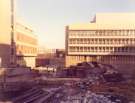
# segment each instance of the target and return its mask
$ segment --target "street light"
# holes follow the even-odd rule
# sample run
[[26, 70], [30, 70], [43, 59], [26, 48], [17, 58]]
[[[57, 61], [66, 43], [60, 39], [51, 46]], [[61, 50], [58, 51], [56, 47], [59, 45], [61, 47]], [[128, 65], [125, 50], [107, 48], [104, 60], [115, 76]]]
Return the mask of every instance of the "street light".
[[16, 64], [16, 47], [14, 38], [15, 34], [15, 23], [14, 12], [15, 14], [14, 5], [14, 0], [11, 0], [11, 66], [15, 66]]

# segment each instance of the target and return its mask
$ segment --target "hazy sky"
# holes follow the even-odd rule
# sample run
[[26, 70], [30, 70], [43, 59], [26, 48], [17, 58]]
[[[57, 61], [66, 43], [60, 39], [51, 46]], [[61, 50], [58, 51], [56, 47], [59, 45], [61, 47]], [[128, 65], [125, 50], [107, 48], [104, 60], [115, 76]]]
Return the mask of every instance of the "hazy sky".
[[75, 23], [86, 22], [84, 23], [90, 22], [91, 18], [93, 17], [95, 13], [102, 12], [135, 12], [135, 0], [16, 0], [17, 2], [17, 12], [18, 18], [19, 18], [23, 21], [27, 22], [26, 23], [31, 25], [35, 31], [36, 35], [37, 35], [39, 40], [39, 44], [45, 46], [43, 47], [52, 48], [64, 48], [65, 44], [65, 26], [70, 24]]

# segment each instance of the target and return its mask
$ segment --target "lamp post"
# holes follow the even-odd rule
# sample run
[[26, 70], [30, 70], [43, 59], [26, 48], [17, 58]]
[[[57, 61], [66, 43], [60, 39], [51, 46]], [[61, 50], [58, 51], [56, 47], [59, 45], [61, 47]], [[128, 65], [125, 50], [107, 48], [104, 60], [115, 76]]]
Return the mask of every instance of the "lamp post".
[[11, 0], [11, 66], [16, 66], [16, 48], [14, 36], [15, 36], [15, 21], [14, 14], [15, 10], [14, 9], [14, 0]]

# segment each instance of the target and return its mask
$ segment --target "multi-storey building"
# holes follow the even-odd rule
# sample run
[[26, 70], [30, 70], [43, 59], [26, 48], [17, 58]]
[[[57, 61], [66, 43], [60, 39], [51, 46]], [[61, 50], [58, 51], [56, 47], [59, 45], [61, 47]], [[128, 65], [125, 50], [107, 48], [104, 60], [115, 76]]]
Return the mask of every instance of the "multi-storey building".
[[66, 66], [74, 65], [80, 62], [89, 61], [95, 61], [108, 64], [112, 64], [117, 67], [124, 67], [128, 66], [128, 67], [132, 65], [132, 66], [134, 69], [135, 59], [135, 15], [134, 13], [103, 13], [99, 14], [96, 14], [94, 22], [85, 24], [76, 24], [70, 25], [66, 27]]
[[14, 37], [16, 48], [16, 63], [18, 66], [22, 66], [35, 67], [36, 63], [35, 64], [35, 59], [37, 55], [37, 37], [34, 33], [32, 29], [28, 26], [24, 25], [20, 23], [16, 23], [15, 30], [15, 39]]
[[10, 57], [11, 51], [10, 53], [11, 49], [10, 51], [11, 36], [11, 13], [12, 15], [11, 10], [11, 1], [13, 0], [0, 0], [0, 66], [5, 67], [10, 64]]
[[37, 37], [33, 34], [33, 30], [27, 26], [17, 23], [16, 24], [15, 8], [16, 8], [15, 4], [16, 4], [15, 0], [0, 0], [0, 67], [7, 67], [19, 65], [22, 66], [28, 66], [32, 67], [35, 66], [35, 60], [37, 45]]
[[38, 53], [36, 60], [36, 66], [51, 66], [60, 67], [64, 67], [65, 63], [65, 50], [63, 49], [48, 49], [46, 50], [40, 50]]

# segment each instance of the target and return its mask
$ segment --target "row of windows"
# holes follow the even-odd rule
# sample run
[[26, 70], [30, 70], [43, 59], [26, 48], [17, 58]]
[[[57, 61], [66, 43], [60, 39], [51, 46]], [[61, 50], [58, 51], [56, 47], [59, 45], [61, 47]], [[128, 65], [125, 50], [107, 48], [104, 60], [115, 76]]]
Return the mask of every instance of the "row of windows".
[[111, 56], [107, 55], [109, 56], [71, 56], [70, 59], [71, 63], [73, 61], [71, 60], [76, 61], [97, 61], [103, 63], [114, 63], [118, 64], [127, 63], [135, 63], [135, 56]]
[[69, 51], [72, 52], [112, 52], [110, 53], [119, 52], [124, 52], [135, 53], [135, 47], [71, 47], [73, 46], [69, 47]]
[[92, 39], [88, 38], [83, 38], [85, 39], [81, 38], [83, 39], [69, 39], [69, 44], [124, 44], [128, 45], [131, 44], [135, 44], [135, 38], [130, 38], [126, 39], [128, 38], [124, 39], [116, 39], [118, 38], [114, 39], [108, 39], [110, 38], [106, 39], [98, 38], [99, 39], [95, 38], [90, 38]]
[[17, 38], [17, 42], [18, 41], [30, 44], [35, 45], [37, 45], [37, 40], [31, 37], [30, 37], [18, 32], [17, 35], [16, 40]]
[[87, 31], [69, 31], [69, 35], [72, 36], [123, 36], [134, 35], [135, 37], [135, 30], [91, 30]]
[[110, 60], [108, 59], [115, 60], [119, 60], [117, 59], [121, 60], [119, 59], [124, 60], [128, 60], [126, 59], [133, 60], [134, 59], [135, 61], [135, 56], [113, 56], [115, 55], [111, 56], [107, 55], [108, 56], [99, 56], [95, 57], [98, 59], [103, 58], [106, 60]]
[[123, 64], [124, 62], [124, 64], [128, 63], [126, 64], [135, 63], [135, 57], [133, 56], [100, 56], [102, 57], [98, 58], [98, 61], [106, 63], [111, 63], [109, 64], [113, 63], [118, 64]]
[[16, 53], [21, 55], [26, 54], [36, 54], [37, 52], [37, 48], [25, 46], [23, 45], [17, 45], [16, 50], [18, 52]]
[[110, 58], [112, 57], [109, 58], [103, 57], [101, 58], [97, 61], [105, 63], [109, 64], [107, 63], [111, 64], [115, 63], [116, 64], [124, 64], [122, 63], [127, 64], [132, 64], [130, 63], [134, 64], [135, 62], [135, 58], [129, 58], [123, 57], [125, 58], [119, 57], [114, 57]]

